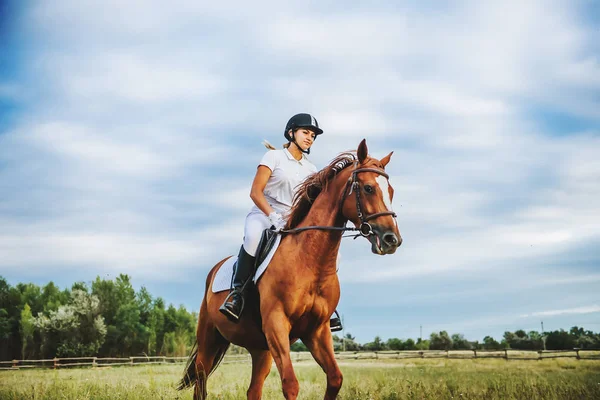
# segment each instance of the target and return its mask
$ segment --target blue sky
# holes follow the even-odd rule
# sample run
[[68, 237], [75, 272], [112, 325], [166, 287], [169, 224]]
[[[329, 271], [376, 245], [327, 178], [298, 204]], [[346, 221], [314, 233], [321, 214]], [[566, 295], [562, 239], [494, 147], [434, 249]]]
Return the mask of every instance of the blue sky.
[[10, 283], [31, 282], [42, 285], [51, 280], [62, 286], [127, 272], [137, 287], [144, 286], [167, 301], [198, 310], [207, 272], [219, 259], [236, 252], [242, 240], [244, 217], [251, 205], [248, 195], [255, 168], [263, 153], [262, 139], [280, 145], [286, 119], [298, 112], [313, 112], [325, 130], [310, 155], [318, 167], [367, 138], [371, 155], [379, 158], [394, 150], [388, 169], [395, 192], [394, 204], [404, 242], [397, 254], [382, 257], [372, 254], [366, 240], [344, 241], [339, 275], [342, 287], [341, 310], [348, 330], [363, 343], [375, 336], [413, 338], [443, 329], [479, 340], [489, 333], [499, 339], [505, 330], [525, 330], [556, 329], [579, 325], [600, 332], [600, 29], [597, 3], [589, 1], [450, 2], [372, 2], [368, 5], [332, 1], [314, 3], [259, 1], [249, 6], [179, 0], [170, 5], [157, 1], [92, 1], [83, 3], [69, 0], [58, 3], [3, 1], [0, 8], [0, 272]]

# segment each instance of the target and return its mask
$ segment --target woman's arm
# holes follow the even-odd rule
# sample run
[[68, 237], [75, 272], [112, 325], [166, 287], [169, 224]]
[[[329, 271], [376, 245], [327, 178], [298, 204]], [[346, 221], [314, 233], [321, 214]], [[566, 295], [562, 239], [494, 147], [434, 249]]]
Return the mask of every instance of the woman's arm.
[[268, 216], [274, 211], [266, 199], [264, 194], [264, 190], [269, 179], [272, 173], [271, 169], [263, 165], [259, 165], [251, 188], [250, 196], [256, 206]]

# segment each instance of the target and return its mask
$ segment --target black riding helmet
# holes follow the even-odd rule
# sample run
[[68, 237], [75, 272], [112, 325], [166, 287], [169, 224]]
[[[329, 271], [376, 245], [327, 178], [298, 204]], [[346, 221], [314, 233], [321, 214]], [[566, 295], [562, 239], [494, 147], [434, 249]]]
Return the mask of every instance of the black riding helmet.
[[323, 133], [323, 130], [319, 128], [318, 122], [312, 115], [305, 113], [301, 113], [295, 115], [290, 118], [286, 125], [284, 133], [284, 137], [289, 141], [293, 141], [293, 139], [288, 133], [290, 129], [294, 131], [299, 128], [307, 128], [315, 132], [316, 137], [317, 136]]

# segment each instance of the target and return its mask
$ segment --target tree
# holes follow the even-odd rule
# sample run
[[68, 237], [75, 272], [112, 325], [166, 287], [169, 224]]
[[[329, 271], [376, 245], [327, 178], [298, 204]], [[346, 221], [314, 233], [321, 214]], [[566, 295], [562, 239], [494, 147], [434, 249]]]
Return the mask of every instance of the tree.
[[515, 331], [514, 335], [518, 338], [522, 339], [527, 338], [527, 335], [525, 331], [523, 330], [518, 330], [516, 331]]
[[35, 325], [42, 337], [42, 354], [46, 357], [72, 357], [96, 355], [105, 338], [106, 332], [104, 320], [99, 311], [99, 301], [97, 297], [79, 290], [72, 290], [71, 295], [71, 300], [69, 304], [61, 306], [57, 310], [39, 314], [35, 319]]
[[416, 342], [415, 349], [418, 350], [426, 350], [430, 349], [430, 340], [421, 340], [421, 338], [420, 338], [418, 339], [417, 340], [417, 344]]
[[452, 348], [452, 340], [446, 331], [440, 331], [439, 334], [433, 333], [430, 336], [430, 343], [429, 348], [433, 350], [448, 350]]
[[21, 312], [21, 318], [20, 325], [22, 348], [22, 359], [28, 358], [27, 354], [27, 348], [31, 352], [33, 344], [33, 338], [35, 327], [34, 321], [29, 304], [26, 304]]
[[562, 329], [558, 331], [554, 331], [547, 334], [546, 343], [546, 348], [549, 350], [561, 350], [572, 349], [576, 347], [577, 339], [575, 336], [567, 332]]
[[386, 347], [391, 350], [404, 350], [404, 344], [401, 339], [395, 338], [389, 338], [386, 343]]
[[149, 342], [149, 351], [153, 354], [162, 354], [161, 350], [163, 347], [165, 331], [165, 307], [163, 299], [160, 297], [154, 300], [151, 314], [149, 320], [150, 335]]
[[487, 350], [498, 350], [502, 348], [501, 344], [497, 342], [494, 338], [489, 336], [485, 336], [483, 340], [483, 348]]
[[352, 333], [346, 333], [342, 339], [342, 350], [349, 351], [357, 351], [360, 349], [360, 345], [355, 341], [355, 337], [350, 334]]
[[3, 308], [0, 308], [0, 340], [3, 344], [8, 342], [11, 337], [11, 322], [7, 310]]
[[100, 352], [101, 356], [121, 356], [135, 354], [139, 354], [142, 350], [137, 345], [140, 338], [138, 326], [140, 317], [139, 309], [135, 300], [135, 291], [132, 286], [129, 276], [121, 273], [114, 281], [97, 278], [92, 284], [92, 293], [98, 297], [100, 306], [100, 312], [104, 316], [107, 332], [105, 340]]
[[362, 347], [366, 350], [371, 351], [380, 351], [385, 349], [385, 345], [379, 336], [376, 336], [372, 342], [367, 343]]
[[29, 304], [32, 314], [36, 315], [43, 310], [44, 303], [41, 295], [41, 291], [40, 287], [32, 283], [20, 283], [15, 286], [21, 294], [21, 300], [19, 305], [20, 311], [25, 304]]
[[21, 357], [22, 346], [20, 332], [20, 314], [22, 309], [21, 296], [21, 291], [16, 287], [11, 287], [3, 277], [0, 277], [0, 359], [4, 360], [17, 359]]
[[452, 349], [459, 350], [470, 350], [474, 347], [473, 346], [467, 339], [465, 339], [463, 334], [453, 334], [451, 338], [452, 344]]
[[[43, 306], [42, 307], [42, 311], [48, 312], [57, 310], [61, 305], [67, 304], [70, 298], [70, 290], [59, 291], [61, 290], [51, 281], [42, 288], [41, 297], [40, 295]], [[84, 287], [86, 293], [87, 291], [85, 285], [79, 290], [83, 290]], [[77, 289], [76, 285], [74, 284], [72, 290]]]
[[513, 333], [509, 332], [505, 332], [504, 337], [505, 341], [509, 348], [521, 350], [539, 350], [543, 349], [543, 340], [540, 334], [536, 331], [532, 331], [528, 334], [523, 330], [518, 330]]

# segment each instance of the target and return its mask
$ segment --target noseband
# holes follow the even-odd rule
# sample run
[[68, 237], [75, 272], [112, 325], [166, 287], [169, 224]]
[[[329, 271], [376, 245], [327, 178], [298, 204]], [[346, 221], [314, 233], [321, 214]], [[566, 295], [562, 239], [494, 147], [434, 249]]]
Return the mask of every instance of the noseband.
[[393, 212], [389, 211], [376, 213], [366, 216], [363, 215], [360, 193], [360, 184], [357, 177], [360, 172], [371, 172], [379, 174], [389, 180], [389, 175], [380, 169], [374, 168], [355, 168], [347, 182], [340, 200], [339, 209], [341, 211], [345, 200], [353, 191], [355, 192], [356, 200], [357, 215], [361, 223], [359, 228], [351, 227], [319, 226], [310, 226], [279, 231], [282, 233], [297, 233], [308, 230], [323, 230], [346, 231], [359, 231], [359, 235], [355, 237], [362, 236], [367, 238], [374, 234], [372, 227], [368, 222], [369, 221], [379, 217], [389, 215], [395, 218], [398, 216]]

